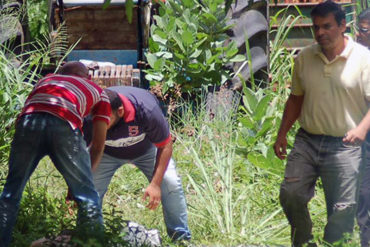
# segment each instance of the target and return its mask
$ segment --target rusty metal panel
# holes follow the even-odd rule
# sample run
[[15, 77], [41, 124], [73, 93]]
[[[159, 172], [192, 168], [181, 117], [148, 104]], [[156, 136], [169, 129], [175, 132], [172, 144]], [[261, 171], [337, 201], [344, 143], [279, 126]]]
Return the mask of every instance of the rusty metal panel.
[[137, 39], [138, 35], [137, 28], [137, 16], [133, 15], [132, 23], [128, 23], [124, 7], [120, 6], [113, 6], [104, 10], [100, 7], [81, 6], [79, 7], [71, 8], [64, 10], [64, 17], [67, 28], [69, 43], [73, 44], [81, 38], [81, 40], [75, 49], [88, 50], [133, 50], [137, 49]]

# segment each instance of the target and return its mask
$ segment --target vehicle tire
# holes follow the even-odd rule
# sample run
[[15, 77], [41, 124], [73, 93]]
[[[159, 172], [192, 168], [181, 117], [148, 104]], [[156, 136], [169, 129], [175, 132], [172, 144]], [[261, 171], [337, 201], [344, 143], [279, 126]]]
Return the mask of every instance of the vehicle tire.
[[[227, 31], [231, 41], [235, 41], [238, 48], [238, 53], [244, 55], [248, 58], [247, 45], [249, 44], [252, 68], [250, 69], [247, 63], [241, 62], [237, 62], [227, 65], [227, 69], [239, 74], [234, 76], [233, 79], [214, 91], [207, 94], [207, 112], [212, 116], [230, 116], [231, 111], [235, 111], [240, 103], [241, 97], [240, 92], [243, 86], [242, 79], [246, 81], [248, 87], [253, 83], [259, 86], [265, 86], [268, 81], [268, 26], [267, 16], [268, 2], [265, 0], [236, 0], [231, 6], [228, 12], [230, 20], [228, 24], [232, 25], [231, 29]], [[254, 81], [251, 80], [251, 70], [253, 74]], [[248, 41], [246, 45], [246, 35]]]
[[4, 1], [6, 2], [1, 2], [0, 7], [0, 25], [1, 23], [0, 32], [0, 44], [3, 44], [10, 51], [16, 55], [23, 53], [25, 38], [23, 26], [19, 17], [19, 12], [21, 8], [21, 3], [14, 1]]
[[[248, 64], [241, 62], [236, 62], [229, 66], [235, 73], [240, 70], [239, 74], [245, 81], [259, 85], [267, 83], [268, 75], [268, 29], [269, 27], [267, 19], [268, 13], [268, 2], [265, 0], [257, 0], [241, 1], [239, 0], [232, 4], [228, 14], [231, 18], [229, 22], [233, 27], [228, 32], [229, 37], [230, 35], [231, 40], [235, 41], [239, 50], [239, 54], [244, 54], [248, 59], [247, 45], [249, 45], [252, 66], [251, 70], [248, 65]], [[241, 89], [242, 83], [239, 76], [235, 76], [232, 80], [232, 89]], [[251, 82], [251, 71], [253, 72], [254, 82]], [[246, 44], [246, 39], [248, 40], [248, 44]]]

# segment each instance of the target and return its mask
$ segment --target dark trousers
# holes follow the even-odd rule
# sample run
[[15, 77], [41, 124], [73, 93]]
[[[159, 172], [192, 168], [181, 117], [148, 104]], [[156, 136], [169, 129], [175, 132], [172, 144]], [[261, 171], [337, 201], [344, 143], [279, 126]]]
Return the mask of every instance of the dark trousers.
[[54, 164], [58, 170], [63, 176], [66, 182], [78, 204], [78, 213], [76, 226], [80, 230], [84, 230], [87, 236], [95, 236], [102, 233], [103, 227], [103, 222], [99, 197], [94, 187], [92, 178], [90, 157], [84, 140], [81, 131], [77, 129], [73, 130], [67, 122], [55, 116], [45, 113], [38, 113], [24, 116], [18, 121], [10, 153], [9, 164], [9, 172], [0, 199], [0, 247], [5, 247], [9, 246], [11, 240], [12, 230], [15, 223], [23, 191], [28, 180], [40, 161], [45, 155], [49, 155]]
[[359, 180], [359, 172], [362, 159], [362, 146], [351, 146], [342, 142], [342, 137], [335, 137], [320, 135], [313, 135], [308, 133], [302, 129], [296, 135], [294, 146], [288, 157], [285, 173], [285, 177], [280, 189], [280, 201], [291, 227], [291, 235], [293, 247], [301, 247], [312, 238], [312, 224], [307, 205], [313, 196], [317, 179], [321, 176], [327, 207], [327, 224], [324, 231], [324, 240], [330, 243], [334, 243], [342, 238], [344, 233], [352, 233], [356, 210], [356, 205]]

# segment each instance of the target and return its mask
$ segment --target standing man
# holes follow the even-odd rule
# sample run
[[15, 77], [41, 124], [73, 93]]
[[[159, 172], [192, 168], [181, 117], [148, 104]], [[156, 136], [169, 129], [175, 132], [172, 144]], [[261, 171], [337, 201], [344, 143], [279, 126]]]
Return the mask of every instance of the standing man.
[[[143, 195], [143, 199], [149, 198], [148, 208], [154, 210], [158, 207], [159, 204], [162, 200], [164, 218], [168, 234], [172, 240], [189, 240], [191, 236], [188, 226], [186, 202], [180, 179], [176, 172], [175, 162], [171, 159], [172, 151], [172, 142], [168, 122], [164, 117], [162, 112], [155, 97], [147, 91], [143, 89], [132, 87], [119, 86], [115, 87], [111, 87], [105, 90], [109, 98], [112, 109], [112, 128], [108, 130], [105, 145], [104, 153], [98, 168], [93, 174], [94, 183], [102, 201], [109, 184], [116, 170], [126, 163], [131, 163], [138, 167], [145, 175], [150, 182]], [[84, 130], [87, 139], [89, 139], [91, 120], [87, 119]]]
[[[102, 233], [103, 227], [101, 208], [98, 194], [93, 185], [91, 169], [96, 169], [102, 155], [107, 128], [109, 123], [111, 110], [108, 98], [104, 91], [88, 79], [88, 69], [80, 62], [68, 62], [60, 69], [59, 74], [50, 74], [38, 82], [27, 99], [24, 107], [17, 120], [15, 133], [11, 148], [9, 160], [9, 172], [0, 199], [0, 247], [6, 247], [10, 244], [12, 229], [15, 223], [23, 190], [28, 180], [40, 161], [45, 155], [49, 156], [58, 170], [62, 174], [78, 205], [77, 228], [83, 232], [88, 237], [92, 237]], [[91, 112], [93, 116], [93, 135], [89, 154], [81, 130], [84, 116]]]
[[361, 44], [368, 48], [370, 48], [370, 8], [369, 8], [365, 10], [358, 16], [358, 21], [357, 30], [358, 32], [356, 36], [357, 36], [357, 41]]
[[[369, 247], [370, 237], [370, 135], [368, 135], [364, 147], [366, 147], [366, 158], [364, 163], [364, 167], [362, 171], [360, 191], [359, 194], [359, 198], [357, 216], [357, 221], [360, 228], [361, 246], [364, 247]], [[370, 49], [370, 9], [366, 9], [358, 16], [357, 35], [357, 41], [361, 44]]]
[[293, 73], [291, 93], [286, 104], [282, 121], [274, 147], [276, 155], [281, 159], [285, 159], [287, 143], [286, 135], [294, 123], [298, 118], [301, 127], [297, 134], [293, 149], [289, 155], [286, 167], [284, 180], [281, 185], [280, 196], [280, 201], [291, 227], [291, 237], [293, 246], [301, 246], [312, 238], [312, 224], [307, 206], [314, 193], [316, 181], [320, 176], [323, 186], [327, 209], [327, 222], [324, 232], [324, 240], [330, 243], [336, 242], [342, 238], [344, 233], [351, 233], [353, 229], [358, 189], [358, 178], [362, 155], [361, 143], [365, 138], [370, 125], [370, 112], [367, 104], [370, 99], [370, 52], [364, 47], [356, 43], [348, 36], [343, 35], [346, 29], [345, 14], [338, 4], [331, 1], [326, 1], [315, 6], [311, 13], [314, 34], [317, 44], [307, 47], [300, 52], [296, 59]]

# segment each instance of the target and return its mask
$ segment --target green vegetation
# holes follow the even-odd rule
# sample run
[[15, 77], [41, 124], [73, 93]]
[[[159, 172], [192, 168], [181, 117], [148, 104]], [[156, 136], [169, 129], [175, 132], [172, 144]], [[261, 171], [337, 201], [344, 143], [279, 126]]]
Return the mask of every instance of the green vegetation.
[[190, 0], [182, 1], [182, 5], [175, 0], [169, 0], [161, 4], [159, 15], [153, 16], [156, 22], [151, 27], [151, 37], [149, 41], [149, 52], [146, 56], [151, 69], [146, 70], [146, 79], [150, 81], [151, 85], [161, 85], [163, 94], [167, 93], [173, 97], [177, 98], [177, 92], [188, 92], [197, 93], [201, 89], [202, 85], [220, 85], [230, 77], [230, 72], [224, 69], [225, 65], [231, 62], [244, 61], [245, 57], [242, 55], [237, 55], [238, 49], [235, 42], [225, 43], [228, 37], [225, 32], [230, 27], [226, 24], [227, 18], [223, 4], [224, 0], [206, 0], [201, 2]]
[[[289, 246], [290, 229], [279, 203], [279, 186], [283, 176], [284, 163], [275, 157], [271, 148], [282, 116], [283, 105], [290, 91], [289, 86], [294, 51], [289, 51], [281, 45], [290, 29], [291, 22], [297, 21], [300, 17], [288, 16], [278, 29], [275, 41], [270, 44], [271, 50], [270, 59], [271, 85], [262, 89], [254, 84], [254, 90], [244, 87], [241, 97], [244, 104], [238, 108], [223, 114], [217, 114], [211, 119], [205, 103], [205, 95], [201, 96], [194, 112], [194, 103], [185, 101], [178, 106], [181, 115], [172, 114], [171, 119], [173, 134], [177, 139], [174, 145], [174, 155], [183, 183], [188, 205], [189, 223], [193, 236], [191, 243], [196, 246], [228, 246], [247, 245]], [[153, 69], [150, 74], [154, 80], [161, 81], [152, 76], [163, 71], [162, 78], [172, 78], [172, 82], [190, 83], [192, 87], [197, 85], [195, 80], [190, 82], [185, 79], [187, 75], [200, 79], [209, 72], [204, 81], [209, 84], [215, 77], [220, 82], [221, 74], [214, 76], [211, 68], [218, 68], [225, 61], [218, 55], [230, 52], [228, 59], [232, 59], [235, 47], [220, 48], [219, 44], [204, 34], [201, 25], [193, 27], [191, 21], [208, 21], [215, 24], [212, 14], [197, 15], [190, 11], [185, 15], [187, 19], [173, 19], [164, 12], [156, 19], [163, 21], [152, 28], [153, 39], [164, 43], [148, 56]], [[64, 229], [74, 229], [76, 210], [69, 210], [65, 202], [67, 187], [64, 181], [49, 159], [45, 158], [39, 165], [25, 189], [17, 222], [14, 232], [13, 246], [21, 247], [28, 246], [32, 241], [47, 236], [54, 236]], [[20, 57], [13, 55], [2, 46], [0, 50], [0, 175], [0, 186], [4, 183], [7, 170], [7, 159], [16, 117], [31, 89], [31, 84], [39, 77], [38, 66], [42, 64], [46, 54], [53, 49], [49, 44], [39, 43], [18, 66], [14, 61], [21, 61]], [[143, 174], [130, 165], [126, 165], [117, 172], [105, 197], [104, 212], [107, 236], [107, 246], [122, 246], [121, 234], [122, 220], [132, 220], [151, 228], [159, 229], [165, 245], [175, 246], [167, 237], [161, 209], [150, 211], [145, 208], [145, 203], [141, 199], [147, 181]], [[315, 241], [320, 246], [324, 246], [321, 238], [326, 219], [323, 193], [319, 183], [316, 196], [310, 204], [314, 229]], [[170, 54], [163, 49], [165, 45], [181, 50], [180, 44], [191, 58], [177, 55], [171, 59], [163, 59]], [[339, 246], [360, 246], [357, 230], [351, 241]], [[181, 40], [177, 40], [170, 28], [163, 35], [163, 31], [171, 27], [179, 31]], [[195, 68], [192, 59], [196, 59], [204, 67]], [[211, 48], [203, 49], [204, 42], [215, 44]], [[185, 75], [176, 68], [186, 65]], [[294, 136], [292, 132], [288, 139], [291, 148]], [[84, 246], [97, 246], [96, 244], [84, 242]], [[271, 18], [272, 23], [278, 18]], [[213, 11], [221, 11], [215, 7]]]
[[47, 20], [48, 20], [48, 12], [47, 14], [48, 6], [48, 2], [50, 1], [36, 0], [30, 0], [26, 1], [26, 6], [24, 6], [27, 10], [30, 34], [32, 39], [41, 39], [49, 34], [49, 28]]
[[[41, 59], [41, 54], [29, 53], [30, 57], [21, 63], [20, 62], [20, 56], [13, 55], [10, 51], [5, 50], [4, 46], [0, 51], [0, 127], [0, 161], [3, 165], [7, 159], [11, 141], [14, 131], [14, 126], [16, 117], [23, 105], [26, 98], [32, 87], [30, 83], [34, 82], [37, 78], [38, 74], [36, 73], [37, 65]], [[4, 174], [6, 169], [1, 169]]]

